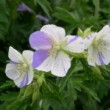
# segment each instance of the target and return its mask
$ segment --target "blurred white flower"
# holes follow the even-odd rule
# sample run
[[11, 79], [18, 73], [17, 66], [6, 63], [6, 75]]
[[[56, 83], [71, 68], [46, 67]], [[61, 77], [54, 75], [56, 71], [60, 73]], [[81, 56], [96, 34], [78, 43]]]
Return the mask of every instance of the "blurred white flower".
[[33, 57], [33, 52], [29, 50], [22, 51], [24, 52], [21, 54], [16, 50], [12, 47], [10, 45], [9, 49], [8, 58], [9, 56], [10, 62], [6, 65], [6, 69], [5, 72], [7, 77], [13, 80], [14, 80], [14, 82], [17, 86], [21, 88], [31, 83], [33, 79], [33, 70], [31, 66], [32, 61]]
[[94, 33], [88, 36], [85, 40], [85, 49], [88, 49], [88, 56], [87, 61], [88, 59], [88, 64], [93, 66], [100, 65], [106, 65], [110, 63], [110, 29], [109, 25], [107, 25], [103, 27], [102, 30], [97, 33]]

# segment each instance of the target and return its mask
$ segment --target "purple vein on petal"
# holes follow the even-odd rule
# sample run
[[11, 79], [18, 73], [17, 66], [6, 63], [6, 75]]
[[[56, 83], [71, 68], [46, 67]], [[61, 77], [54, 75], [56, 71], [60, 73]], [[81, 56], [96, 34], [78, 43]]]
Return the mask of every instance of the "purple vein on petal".
[[105, 64], [103, 60], [104, 59], [104, 55], [103, 57], [102, 53], [100, 53], [98, 54], [99, 58], [100, 64], [103, 65]]
[[10, 63], [13, 64], [19, 64], [17, 62], [10, 60]]
[[21, 88], [28, 84], [28, 79], [29, 81], [28, 76], [28, 74], [26, 74], [23, 79], [20, 85], [20, 89]]
[[39, 50], [35, 52], [33, 56], [33, 63], [32, 64], [33, 68], [36, 68], [40, 66], [45, 60], [48, 56], [49, 54], [48, 55], [48, 50]]
[[92, 37], [92, 35], [89, 35], [87, 38], [89, 41]]
[[73, 37], [68, 43], [68, 44], [75, 41], [76, 39], [77, 41], [78, 36], [73, 36]]

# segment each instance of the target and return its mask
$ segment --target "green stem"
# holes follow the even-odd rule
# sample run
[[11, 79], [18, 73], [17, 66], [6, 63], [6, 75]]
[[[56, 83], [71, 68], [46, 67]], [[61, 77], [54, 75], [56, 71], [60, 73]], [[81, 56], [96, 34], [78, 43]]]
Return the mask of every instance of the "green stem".
[[94, 4], [95, 4], [95, 17], [98, 17], [99, 15], [100, 2], [100, 0], [96, 0]]
[[61, 50], [63, 51], [67, 54], [73, 57], [78, 58], [86, 58], [87, 56], [87, 52], [85, 51], [81, 53], [75, 53], [65, 50]]

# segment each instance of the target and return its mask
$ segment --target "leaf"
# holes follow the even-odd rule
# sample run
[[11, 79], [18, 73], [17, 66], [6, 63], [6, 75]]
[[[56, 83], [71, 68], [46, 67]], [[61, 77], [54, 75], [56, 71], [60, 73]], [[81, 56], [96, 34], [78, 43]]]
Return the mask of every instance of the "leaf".
[[100, 4], [99, 0], [92, 0], [94, 5], [94, 6], [99, 7], [99, 2]]
[[100, 0], [92, 0], [95, 7], [95, 16], [98, 17], [100, 4]]
[[0, 90], [6, 89], [13, 86], [15, 84], [11, 81], [9, 80], [7, 81], [0, 86]]
[[83, 37], [83, 33], [84, 34], [82, 30], [79, 28], [78, 29], [78, 33], [77, 31], [78, 36]]
[[33, 91], [33, 90], [32, 86], [28, 85], [29, 86], [26, 86], [23, 97], [23, 99], [25, 99], [30, 96], [31, 96], [31, 95]]
[[6, 0], [1, 0], [0, 3], [0, 40], [5, 40], [5, 37], [3, 37], [7, 34], [9, 26], [9, 19], [8, 16], [9, 18], [9, 14], [8, 10], [5, 9], [8, 8], [6, 2]]
[[85, 31], [84, 29], [84, 33], [83, 38], [85, 38], [92, 33], [91, 28], [90, 26], [89, 29], [88, 27]]
[[58, 19], [59, 19], [66, 22], [70, 24], [74, 24], [78, 22], [76, 18], [75, 19], [75, 15], [74, 17], [73, 14], [67, 10], [63, 8], [59, 7], [57, 7], [55, 13], [52, 15], [55, 17]]
[[84, 86], [85, 85], [81, 85], [84, 91], [89, 95], [93, 97], [96, 101], [100, 102], [100, 100], [95, 92], [96, 91], [94, 91], [88, 87]]
[[38, 3], [46, 14], [51, 20], [50, 12], [51, 10], [50, 4], [47, 0], [34, 0], [36, 5], [36, 3]]
[[30, 105], [32, 105], [37, 102], [38, 99], [40, 94], [39, 88], [37, 84], [36, 84], [33, 89], [32, 98], [32, 104]]

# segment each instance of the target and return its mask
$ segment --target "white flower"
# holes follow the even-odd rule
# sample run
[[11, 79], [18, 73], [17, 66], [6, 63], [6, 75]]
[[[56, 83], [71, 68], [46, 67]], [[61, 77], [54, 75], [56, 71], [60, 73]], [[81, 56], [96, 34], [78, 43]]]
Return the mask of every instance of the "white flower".
[[69, 35], [65, 37], [65, 30], [63, 28], [53, 25], [46, 25], [42, 27], [40, 31], [33, 32], [30, 36], [29, 42], [30, 42], [31, 47], [35, 49], [36, 50], [33, 57], [33, 67], [39, 70], [45, 71], [46, 72], [51, 71], [53, 75], [59, 76], [61, 77], [65, 76], [67, 72], [71, 65], [71, 59], [65, 52], [65, 50], [72, 52], [78, 53], [83, 52], [84, 48], [84, 46], [83, 39], [77, 36], [75, 36]]
[[85, 40], [85, 49], [88, 49], [88, 58], [87, 58], [89, 65], [95, 66], [98, 65], [106, 65], [110, 63], [110, 27], [107, 25], [103, 27], [102, 30], [97, 33], [94, 33], [88, 36]]
[[21, 88], [31, 83], [33, 78], [33, 70], [31, 66], [33, 56], [33, 52], [28, 50], [23, 51], [23, 53], [21, 54], [16, 50], [12, 47], [10, 45], [9, 50], [8, 57], [9, 57], [11, 61], [6, 65], [6, 69], [5, 72], [7, 77], [13, 80], [14, 80], [14, 82], [17, 86]]

